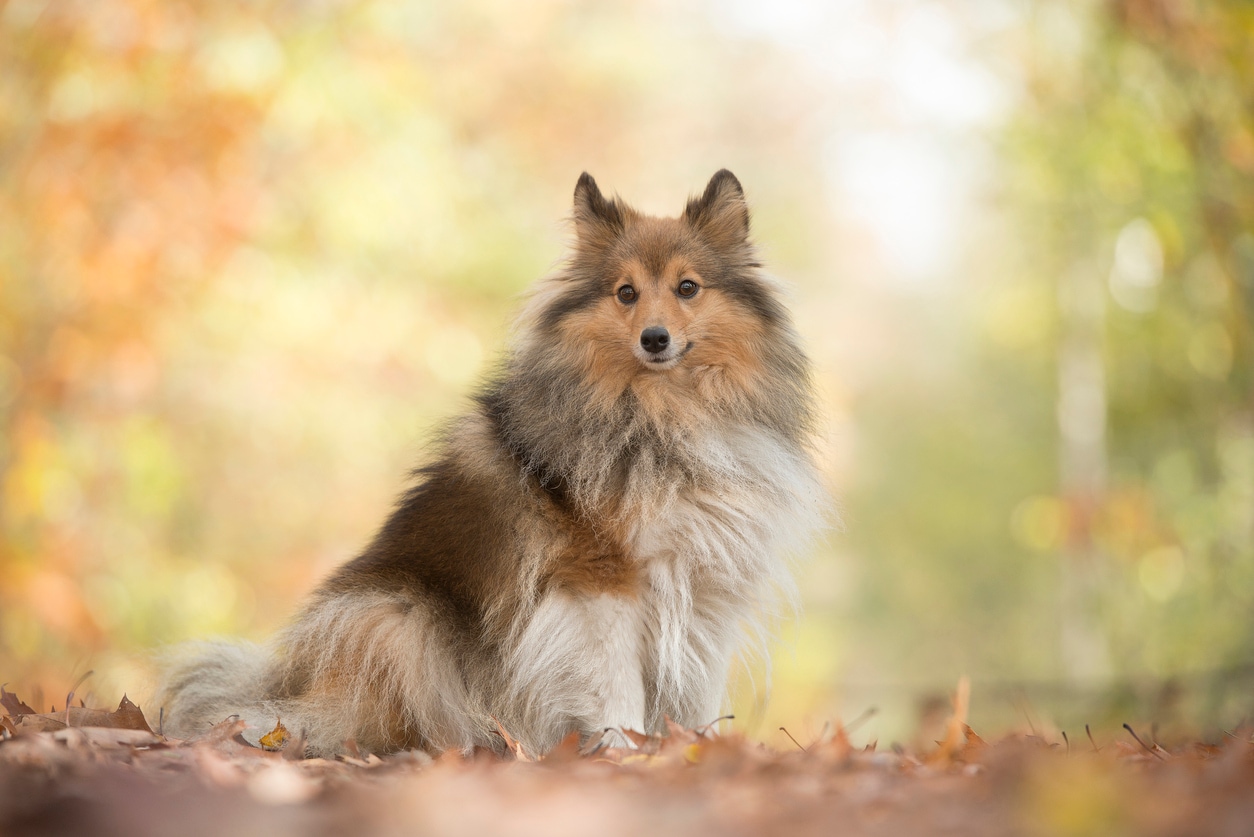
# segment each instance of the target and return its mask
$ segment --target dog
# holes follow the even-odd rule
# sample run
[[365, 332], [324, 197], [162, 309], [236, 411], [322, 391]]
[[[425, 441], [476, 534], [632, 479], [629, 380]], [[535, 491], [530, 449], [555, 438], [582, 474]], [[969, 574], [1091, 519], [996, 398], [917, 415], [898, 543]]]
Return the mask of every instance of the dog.
[[649, 216], [602, 192], [586, 172], [574, 192], [572, 251], [564, 265], [531, 293], [506, 357], [478, 391], [470, 410], [446, 430], [440, 447], [366, 549], [323, 582], [291, 625], [265, 646], [220, 642], [198, 644], [169, 662], [158, 701], [168, 734], [189, 738], [234, 713], [264, 732], [278, 720], [303, 734], [308, 754], [335, 755], [352, 742], [362, 751], [507, 749], [502, 730], [528, 753], [543, 754], [574, 731], [584, 743], [630, 746], [628, 732], [663, 733], [668, 719], [693, 729], [722, 716], [731, 666], [741, 652], [763, 644], [780, 605], [794, 595], [788, 561], [824, 523], [827, 512], [813, 457], [815, 414], [810, 367], [774, 280], [764, 274], [749, 235], [749, 214], [741, 184], [731, 172], [721, 169], [675, 219]]

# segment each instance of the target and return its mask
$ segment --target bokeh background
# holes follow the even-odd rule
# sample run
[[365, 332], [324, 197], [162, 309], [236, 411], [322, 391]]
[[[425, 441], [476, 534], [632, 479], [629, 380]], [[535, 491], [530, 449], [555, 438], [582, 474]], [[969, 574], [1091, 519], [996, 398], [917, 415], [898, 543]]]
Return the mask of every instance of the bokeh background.
[[972, 678], [972, 724], [984, 731], [1135, 721], [1194, 731], [1232, 726], [1254, 707], [1254, 5], [1182, 0], [883, 0], [623, 3], [394, 0], [0, 0], [0, 679], [29, 699], [57, 705], [82, 673], [100, 705], [143, 690], [146, 649], [207, 634], [265, 637], [321, 578], [371, 537], [441, 419], [455, 413], [502, 348], [519, 295], [561, 257], [573, 184], [583, 169], [649, 212], [675, 214], [718, 167], [730, 167], [746, 186], [765, 260], [789, 285], [824, 403], [823, 467], [844, 520], [801, 564], [802, 615], [782, 630], [769, 703], [742, 679], [737, 724], [778, 745], [780, 724], [800, 738], [876, 707], [860, 736], [921, 738], [960, 675]]

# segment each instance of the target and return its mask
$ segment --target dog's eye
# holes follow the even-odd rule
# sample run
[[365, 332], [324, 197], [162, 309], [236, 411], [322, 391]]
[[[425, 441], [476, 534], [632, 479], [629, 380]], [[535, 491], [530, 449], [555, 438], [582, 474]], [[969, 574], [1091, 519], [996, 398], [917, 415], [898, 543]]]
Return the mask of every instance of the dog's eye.
[[692, 279], [686, 279], [681, 281], [678, 287], [678, 292], [681, 297], [692, 297], [698, 292], [699, 286]]
[[627, 303], [635, 302], [636, 294], [635, 288], [630, 285], [624, 285], [619, 287], [616, 294], [620, 302]]

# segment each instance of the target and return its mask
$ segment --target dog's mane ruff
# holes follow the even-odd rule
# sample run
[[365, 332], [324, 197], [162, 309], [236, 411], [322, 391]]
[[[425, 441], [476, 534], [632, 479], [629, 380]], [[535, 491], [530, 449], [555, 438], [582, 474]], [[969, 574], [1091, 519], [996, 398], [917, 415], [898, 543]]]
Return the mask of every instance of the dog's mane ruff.
[[279, 721], [314, 754], [335, 754], [350, 740], [367, 752], [384, 753], [421, 741], [423, 746], [466, 751], [493, 738], [484, 721], [489, 717], [463, 682], [457, 663], [448, 656], [430, 617], [390, 595], [380, 593], [339, 596], [311, 603], [300, 617], [265, 645], [220, 641], [195, 643], [165, 652], [162, 660], [168, 675], [155, 700], [172, 720], [170, 733], [182, 738], [201, 734], [233, 712], [248, 724], [247, 736], [253, 743]]
[[[514, 327], [511, 349], [502, 367], [479, 396], [480, 405], [502, 425], [504, 438], [521, 460], [525, 470], [544, 480], [561, 475], [587, 513], [604, 508], [612, 496], [630, 495], [633, 484], [652, 491], [662, 480], [683, 477], [698, 485], [704, 479], [732, 479], [742, 468], [741, 457], [733, 452], [706, 449], [705, 434], [752, 428], [781, 440], [792, 454], [810, 461], [815, 424], [810, 366], [787, 315], [761, 321], [766, 335], [760, 342], [764, 373], [756, 378], [754, 390], [729, 389], [705, 399], [697, 391], [674, 388], [667, 399], [644, 401], [628, 386], [607, 400], [598, 387], [603, 382], [586, 379], [566, 349], [555, 347], [553, 325], [547, 318], [556, 301], [572, 294], [571, 285], [588, 281], [573, 264], [540, 283]], [[752, 281], [776, 305], [783, 290], [776, 281], [754, 267], [741, 267], [741, 281]], [[718, 368], [699, 370], [696, 375], [718, 375]], [[625, 511], [634, 511], [637, 504], [628, 502]], [[753, 264], [750, 250], [745, 263]]]

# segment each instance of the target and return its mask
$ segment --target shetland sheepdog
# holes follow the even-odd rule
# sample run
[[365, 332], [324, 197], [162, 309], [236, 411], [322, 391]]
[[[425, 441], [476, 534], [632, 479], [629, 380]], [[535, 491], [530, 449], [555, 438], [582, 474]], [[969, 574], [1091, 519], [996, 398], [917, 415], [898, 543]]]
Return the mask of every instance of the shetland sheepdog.
[[529, 753], [541, 754], [576, 730], [586, 742], [626, 744], [625, 731], [664, 732], [666, 718], [691, 728], [709, 725], [723, 714], [730, 667], [740, 652], [757, 645], [792, 585], [787, 561], [821, 524], [825, 507], [811, 453], [814, 417], [809, 366], [774, 281], [764, 275], [749, 236], [749, 216], [741, 184], [723, 169], [677, 218], [651, 217], [601, 193], [592, 177], [583, 173], [574, 191], [574, 242], [565, 266], [539, 284], [526, 307], [506, 357], [442, 440], [442, 446], [363, 552], [324, 581], [291, 625], [267, 645], [200, 643], [169, 662], [156, 705], [164, 709], [167, 733], [188, 738], [234, 713], [264, 732], [280, 718], [316, 755], [342, 752], [350, 740], [363, 751], [504, 749], [503, 729]]

